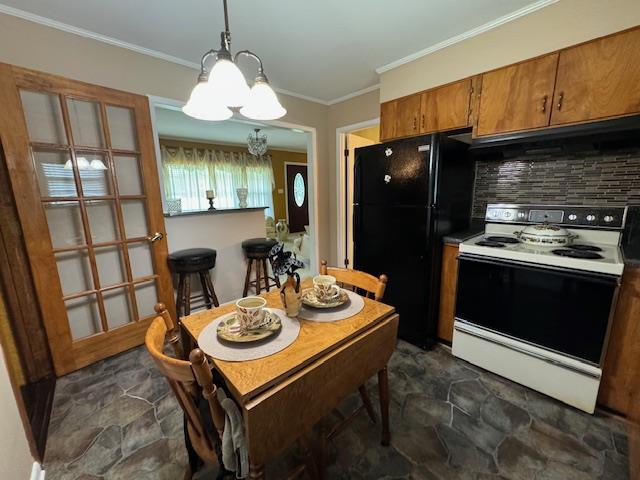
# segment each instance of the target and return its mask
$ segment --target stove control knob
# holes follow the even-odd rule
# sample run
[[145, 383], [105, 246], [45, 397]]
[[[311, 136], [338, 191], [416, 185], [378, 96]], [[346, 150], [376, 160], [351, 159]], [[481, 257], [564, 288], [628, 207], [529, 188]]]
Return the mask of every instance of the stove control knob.
[[596, 218], [596, 216], [592, 214], [590, 214], [586, 216], [586, 220], [590, 222], [593, 222]]
[[569, 220], [574, 221], [577, 219], [577, 215], [575, 214], [570, 214], [568, 217]]
[[614, 217], [610, 215], [606, 215], [605, 217], [604, 215], [604, 220], [606, 223], [610, 223], [614, 221]]
[[527, 218], [525, 217], [527, 216], [525, 212], [519, 212], [518, 214], [518, 218], [521, 219]]
[[510, 218], [512, 215], [513, 214], [509, 211], [507, 210], [503, 212], [503, 217], [506, 218]]

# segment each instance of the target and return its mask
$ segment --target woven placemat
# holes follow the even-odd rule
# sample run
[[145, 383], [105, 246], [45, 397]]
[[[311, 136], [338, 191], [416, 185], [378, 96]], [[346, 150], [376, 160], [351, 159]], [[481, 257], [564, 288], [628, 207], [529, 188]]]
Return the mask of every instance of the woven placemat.
[[206, 354], [213, 358], [226, 361], [242, 361], [259, 359], [276, 353], [291, 345], [298, 337], [300, 330], [300, 324], [297, 319], [287, 317], [285, 311], [280, 309], [268, 308], [266, 309], [279, 316], [282, 323], [282, 328], [276, 335], [257, 342], [247, 343], [233, 343], [218, 339], [217, 327], [220, 322], [234, 315], [235, 311], [221, 316], [205, 327], [198, 338], [198, 345]]
[[316, 322], [333, 322], [345, 319], [357, 314], [364, 308], [364, 299], [359, 295], [349, 290], [345, 290], [349, 298], [349, 302], [339, 307], [327, 309], [318, 309], [307, 307], [303, 305], [299, 313], [298, 318], [299, 318]]

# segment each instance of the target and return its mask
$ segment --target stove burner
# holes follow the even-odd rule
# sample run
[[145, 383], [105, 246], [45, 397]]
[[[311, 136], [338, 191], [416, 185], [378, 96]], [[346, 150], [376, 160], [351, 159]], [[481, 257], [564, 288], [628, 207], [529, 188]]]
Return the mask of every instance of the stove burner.
[[605, 258], [599, 254], [592, 251], [577, 250], [565, 249], [555, 249], [551, 252], [557, 255], [567, 257], [583, 259], [600, 259]]
[[485, 240], [493, 242], [495, 242], [507, 244], [514, 244], [519, 243], [521, 242], [517, 238], [504, 236], [490, 236], [485, 238]]
[[595, 252], [599, 252], [603, 250], [599, 247], [594, 245], [578, 244], [574, 244], [567, 247], [573, 250], [580, 251]]
[[475, 243], [477, 244], [475, 245], [484, 246], [495, 248], [502, 248], [506, 246], [505, 244], [495, 241], [485, 240], [481, 240]]

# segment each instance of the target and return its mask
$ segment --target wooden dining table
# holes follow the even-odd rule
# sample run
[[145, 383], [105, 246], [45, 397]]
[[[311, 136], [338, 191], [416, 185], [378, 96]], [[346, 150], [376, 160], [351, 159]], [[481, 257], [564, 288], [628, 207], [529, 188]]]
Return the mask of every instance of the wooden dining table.
[[[250, 479], [265, 479], [265, 464], [294, 443], [320, 420], [338, 406], [345, 397], [355, 391], [371, 377], [378, 374], [382, 424], [382, 444], [388, 445], [390, 436], [388, 416], [389, 394], [386, 366], [396, 345], [399, 317], [393, 307], [365, 297], [364, 306], [360, 312], [348, 318], [333, 322], [316, 322], [299, 319], [301, 326], [298, 338], [284, 350], [260, 359], [234, 362], [210, 358], [214, 367], [224, 378], [227, 388], [242, 410], [250, 462]], [[181, 326], [195, 343], [203, 329], [217, 318], [234, 310], [234, 303], [230, 302], [212, 310], [205, 310], [181, 318]], [[267, 300], [267, 307], [283, 309], [278, 289], [261, 295]], [[303, 289], [312, 285], [308, 278], [302, 284]]]

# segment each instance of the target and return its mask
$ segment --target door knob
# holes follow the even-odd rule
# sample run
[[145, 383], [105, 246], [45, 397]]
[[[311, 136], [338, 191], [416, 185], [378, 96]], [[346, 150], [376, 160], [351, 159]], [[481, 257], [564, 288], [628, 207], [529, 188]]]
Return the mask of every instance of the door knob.
[[155, 232], [155, 233], [147, 237], [147, 240], [153, 243], [158, 241], [165, 237], [164, 236], [161, 232]]

